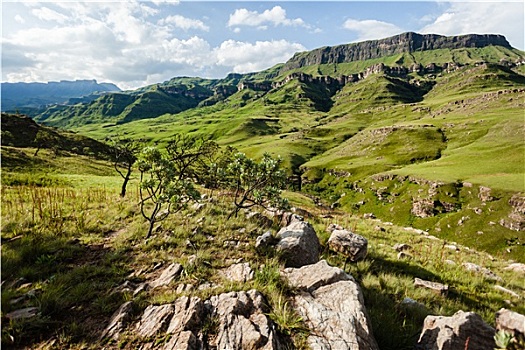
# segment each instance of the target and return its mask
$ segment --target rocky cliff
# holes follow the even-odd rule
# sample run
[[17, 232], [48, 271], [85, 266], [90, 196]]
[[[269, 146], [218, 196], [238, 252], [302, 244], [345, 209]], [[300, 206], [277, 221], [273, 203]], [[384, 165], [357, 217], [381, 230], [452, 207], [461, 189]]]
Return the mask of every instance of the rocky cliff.
[[479, 35], [475, 34], [448, 37], [434, 34], [421, 34], [410, 32], [402, 34], [379, 40], [374, 40], [331, 47], [324, 47], [307, 52], [297, 53], [282, 67], [281, 72], [310, 65], [340, 63], [371, 59], [402, 53], [440, 49], [453, 49], [464, 48], [483, 47], [491, 45], [512, 48], [504, 36], [500, 35], [488, 34]]

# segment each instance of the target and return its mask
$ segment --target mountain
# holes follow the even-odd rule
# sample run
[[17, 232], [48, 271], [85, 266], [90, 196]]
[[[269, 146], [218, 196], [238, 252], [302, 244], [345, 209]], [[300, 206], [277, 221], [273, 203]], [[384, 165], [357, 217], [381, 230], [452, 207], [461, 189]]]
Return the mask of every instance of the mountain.
[[1, 83], [1, 101], [2, 111], [14, 111], [15, 109], [36, 108], [51, 104], [62, 104], [67, 102], [72, 98], [74, 103], [81, 101], [83, 97], [91, 95], [92, 99], [104, 92], [115, 92], [120, 90], [117, 86], [111, 83], [99, 83], [95, 80], [78, 80], [74, 81], [66, 81], [42, 83]]

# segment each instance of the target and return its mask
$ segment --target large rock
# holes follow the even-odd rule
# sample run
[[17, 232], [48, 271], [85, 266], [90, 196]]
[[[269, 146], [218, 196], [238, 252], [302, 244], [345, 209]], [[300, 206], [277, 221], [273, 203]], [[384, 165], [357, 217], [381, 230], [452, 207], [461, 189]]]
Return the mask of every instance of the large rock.
[[167, 329], [167, 333], [172, 334], [178, 334], [184, 331], [188, 331], [198, 329], [205, 316], [205, 309], [203, 301], [197, 297], [191, 297], [183, 296], [175, 301], [174, 306], [174, 313]]
[[237, 263], [239, 264], [234, 264], [229, 267], [220, 273], [227, 279], [231, 281], [240, 282], [246, 282], [252, 280], [254, 277], [254, 272], [250, 267], [249, 263]]
[[157, 288], [155, 287], [165, 286], [172, 282], [175, 278], [179, 276], [183, 269], [181, 264], [176, 263], [172, 263], [166, 268], [158, 278], [149, 284], [151, 288]]
[[496, 314], [496, 330], [502, 330], [508, 332], [512, 334], [520, 333], [521, 335], [525, 335], [525, 316], [516, 312], [511, 311], [506, 309], [500, 309]]
[[209, 344], [219, 349], [229, 349], [236, 350], [253, 349], [268, 350], [281, 349], [281, 345], [278, 339], [274, 325], [267, 315], [269, 311], [266, 306], [265, 300], [261, 293], [255, 290], [251, 290], [247, 292], [236, 292], [224, 293], [213, 297], [207, 302], [208, 306], [211, 310], [212, 317], [216, 317], [219, 322], [218, 333], [215, 340], [216, 344]]
[[340, 253], [347, 257], [348, 260], [352, 262], [356, 262], [365, 258], [367, 254], [367, 249], [368, 243], [367, 239], [360, 235], [351, 232], [347, 230], [339, 230], [335, 229], [332, 233], [328, 241], [328, 245], [332, 250]]
[[154, 336], [158, 333], [166, 329], [173, 314], [175, 310], [174, 306], [171, 304], [166, 304], [158, 306], [154, 305], [151, 305], [146, 308], [140, 320], [136, 326], [136, 330], [139, 336], [145, 338]]
[[328, 350], [334, 349], [341, 350], [349, 349], [356, 350], [377, 350], [378, 346], [372, 334], [372, 329], [367, 314], [362, 294], [359, 286], [352, 277], [339, 268], [329, 266], [326, 261], [322, 260], [317, 263], [299, 268], [289, 268], [284, 270], [283, 275], [289, 282], [291, 286], [300, 290], [300, 294], [294, 297], [293, 302], [295, 309], [312, 331], [308, 338], [308, 342], [311, 349]]
[[320, 250], [320, 244], [315, 231], [309, 223], [300, 221], [297, 221], [282, 229], [276, 234], [279, 241], [276, 248], [281, 251], [285, 260], [285, 267], [300, 267], [306, 265], [317, 263]]
[[486, 350], [494, 350], [496, 345], [494, 341], [495, 329], [490, 326], [483, 321], [480, 316], [472, 312], [467, 312], [459, 311], [450, 317], [440, 316], [427, 316], [425, 319], [423, 329], [416, 347], [419, 350], [463, 350], [467, 349]]
[[111, 338], [116, 340], [121, 332], [124, 330], [131, 317], [131, 313], [133, 308], [133, 301], [129, 301], [124, 303], [116, 310], [112, 316], [108, 325], [103, 332], [100, 338]]

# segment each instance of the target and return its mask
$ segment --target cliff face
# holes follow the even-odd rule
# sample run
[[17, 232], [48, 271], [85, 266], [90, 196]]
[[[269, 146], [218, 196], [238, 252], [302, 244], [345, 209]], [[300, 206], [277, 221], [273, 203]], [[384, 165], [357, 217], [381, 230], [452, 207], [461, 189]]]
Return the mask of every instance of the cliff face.
[[492, 45], [512, 48], [504, 36], [500, 35], [487, 34], [481, 35], [473, 34], [449, 37], [433, 34], [426, 34], [424, 35], [411, 32], [407, 32], [399, 35], [379, 40], [375, 40], [331, 47], [325, 47], [306, 52], [295, 54], [283, 67], [281, 72], [310, 65], [350, 62], [370, 59], [402, 53], [420, 51], [440, 49], [451, 49], [481, 47]]

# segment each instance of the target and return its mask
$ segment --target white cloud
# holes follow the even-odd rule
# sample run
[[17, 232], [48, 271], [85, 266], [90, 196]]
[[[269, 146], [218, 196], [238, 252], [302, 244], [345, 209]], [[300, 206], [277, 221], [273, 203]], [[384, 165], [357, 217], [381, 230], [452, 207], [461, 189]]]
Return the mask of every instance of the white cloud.
[[381, 21], [375, 20], [361, 20], [349, 19], [344, 22], [343, 26], [344, 28], [358, 33], [358, 37], [355, 41], [362, 41], [369, 40], [380, 39], [402, 33], [403, 29], [393, 24]]
[[205, 31], [209, 31], [209, 27], [199, 20], [187, 18], [180, 15], [173, 15], [160, 20], [158, 23], [162, 25], [167, 24], [171, 24], [176, 27], [182, 29], [186, 31], [190, 29], [199, 29]]
[[291, 43], [285, 40], [269, 41], [258, 41], [254, 43], [241, 42], [232, 40], [226, 40], [219, 47], [214, 50], [217, 58], [217, 64], [232, 67], [233, 71], [237, 73], [246, 73], [266, 69], [278, 63], [284, 62], [290, 58], [296, 51], [304, 51], [305, 47], [297, 43]]
[[18, 14], [17, 14], [14, 19], [15, 19], [16, 22], [23, 24], [26, 22], [24, 18]]
[[63, 23], [68, 19], [68, 17], [58, 12], [53, 10], [46, 7], [42, 7], [40, 8], [36, 8], [32, 10], [32, 14], [38, 18], [45, 21], [54, 21], [62, 24]]
[[519, 2], [492, 3], [482, 2], [455, 2], [450, 4], [446, 10], [431, 23], [422, 28], [419, 32], [426, 33], [432, 33], [444, 35], [455, 35], [476, 33], [479, 34], [503, 34], [513, 46], [524, 49], [524, 2]]
[[271, 9], [260, 13], [256, 11], [250, 11], [244, 8], [240, 9], [236, 9], [234, 13], [229, 16], [228, 27], [239, 26], [247, 26], [260, 27], [267, 23], [276, 26], [280, 25], [287, 26], [296, 26], [309, 27], [301, 18], [289, 19], [286, 15], [286, 10], [279, 6], [275, 6]]

